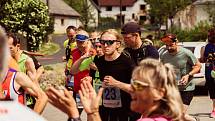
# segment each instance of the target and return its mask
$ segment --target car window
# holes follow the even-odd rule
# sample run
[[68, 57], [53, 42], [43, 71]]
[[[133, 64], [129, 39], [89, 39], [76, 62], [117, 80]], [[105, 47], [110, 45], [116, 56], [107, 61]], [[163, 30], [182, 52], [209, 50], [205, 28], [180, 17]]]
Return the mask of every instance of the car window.
[[195, 47], [184, 47], [184, 48], [188, 49], [194, 53]]

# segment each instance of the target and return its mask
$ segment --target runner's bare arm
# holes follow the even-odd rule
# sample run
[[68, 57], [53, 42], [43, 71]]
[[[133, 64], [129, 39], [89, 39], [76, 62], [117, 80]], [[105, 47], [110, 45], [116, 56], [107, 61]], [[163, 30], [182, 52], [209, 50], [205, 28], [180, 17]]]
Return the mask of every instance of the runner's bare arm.
[[81, 56], [77, 61], [73, 63], [71, 69], [71, 73], [74, 74], [78, 73], [80, 71], [79, 68], [81, 64], [85, 59], [89, 57], [89, 55], [87, 54], [85, 54]]
[[39, 79], [41, 75], [42, 75], [44, 71], [44, 67], [42, 66], [40, 66], [36, 71], [36, 76], [35, 81], [39, 82]]
[[126, 83], [121, 82], [115, 79], [111, 76], [105, 76], [104, 79], [104, 84], [109, 86], [113, 86], [118, 88], [128, 93], [132, 91], [131, 85]]
[[45, 107], [47, 103], [48, 99], [47, 95], [45, 94], [39, 86], [39, 85], [36, 84], [31, 81], [29, 77], [25, 74], [21, 72], [17, 72], [16, 81], [24, 90], [30, 93], [30, 95], [34, 96], [36, 99], [36, 103], [34, 109], [34, 111], [40, 114], [41, 114]]
[[36, 75], [36, 71], [34, 63], [32, 59], [33, 58], [28, 57], [25, 64], [26, 66], [27, 74], [33, 82], [34, 80], [35, 82]]
[[201, 67], [201, 63], [197, 60], [197, 61], [194, 66], [193, 66], [191, 71], [187, 74], [182, 77], [180, 81], [180, 83], [184, 84], [185, 85], [188, 83], [190, 75], [191, 76], [192, 76], [200, 71]]

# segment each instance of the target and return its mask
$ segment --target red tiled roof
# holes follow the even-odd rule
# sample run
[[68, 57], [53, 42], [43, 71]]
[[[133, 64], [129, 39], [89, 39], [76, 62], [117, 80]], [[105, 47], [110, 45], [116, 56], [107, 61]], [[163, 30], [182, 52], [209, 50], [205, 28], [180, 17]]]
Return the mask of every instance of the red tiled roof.
[[[120, 6], [120, 0], [98, 0], [98, 3], [100, 7], [103, 6]], [[122, 6], [133, 6], [133, 4], [138, 0], [121, 0], [122, 2]]]

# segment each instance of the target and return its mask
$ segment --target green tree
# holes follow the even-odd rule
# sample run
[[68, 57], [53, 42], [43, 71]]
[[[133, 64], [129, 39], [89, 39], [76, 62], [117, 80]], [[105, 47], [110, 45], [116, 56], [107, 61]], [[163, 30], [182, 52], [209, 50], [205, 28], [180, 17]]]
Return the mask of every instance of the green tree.
[[154, 18], [155, 25], [156, 24], [160, 25], [162, 24], [166, 24], [167, 28], [168, 28], [167, 24], [168, 18], [171, 22], [171, 26], [173, 26], [173, 21], [172, 21], [174, 16], [175, 16], [177, 12], [183, 9], [188, 5], [192, 3], [192, 0], [146, 0], [144, 1], [150, 5], [150, 11], [149, 9], [150, 15], [153, 19]]
[[80, 20], [83, 24], [86, 29], [89, 27], [90, 21], [94, 21], [93, 15], [92, 12], [92, 8], [91, 4], [88, 3], [91, 1], [87, 0], [64, 0], [65, 2], [73, 8], [81, 15]]
[[21, 33], [27, 40], [27, 49], [32, 51], [36, 51], [46, 36], [48, 32], [46, 31], [50, 31], [49, 32], [54, 30], [49, 27], [50, 25], [50, 18], [48, 14], [48, 7], [40, 0], [1, 0], [0, 3], [0, 25], [2, 25], [8, 31], [14, 32], [17, 33]]
[[213, 26], [215, 26], [215, 1], [209, 1], [207, 2], [206, 3], [206, 10], [209, 15], [209, 21], [212, 22]]

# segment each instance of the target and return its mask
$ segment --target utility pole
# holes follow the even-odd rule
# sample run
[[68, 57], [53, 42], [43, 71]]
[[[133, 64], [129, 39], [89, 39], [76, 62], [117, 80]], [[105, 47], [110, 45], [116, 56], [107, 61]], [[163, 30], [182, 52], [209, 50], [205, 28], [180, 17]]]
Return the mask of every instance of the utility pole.
[[120, 0], [120, 29], [122, 26], [122, 0]]

